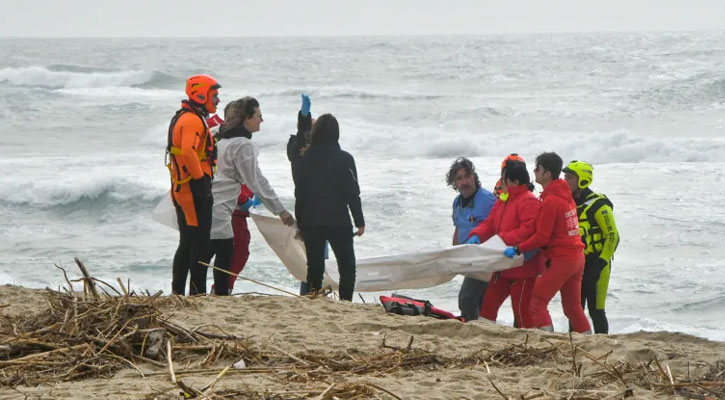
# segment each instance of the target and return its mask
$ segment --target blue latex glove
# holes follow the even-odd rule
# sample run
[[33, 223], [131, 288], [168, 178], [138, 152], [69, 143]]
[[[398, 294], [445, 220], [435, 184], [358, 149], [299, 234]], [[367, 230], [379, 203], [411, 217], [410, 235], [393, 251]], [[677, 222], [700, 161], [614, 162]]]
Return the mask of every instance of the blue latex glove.
[[517, 255], [516, 249], [513, 247], [508, 247], [504, 250], [503, 254], [507, 257], [510, 258], [514, 258], [515, 255]]
[[245, 202], [239, 205], [238, 208], [245, 212], [248, 212], [251, 207], [253, 206], [254, 202], [252, 198], [250, 198]]
[[255, 208], [261, 204], [262, 204], [261, 198], [257, 197], [259, 196], [254, 195], [250, 200], [252, 200], [252, 207]]
[[481, 244], [480, 239], [477, 235], [473, 235], [465, 242], [463, 243], [466, 244]]
[[302, 101], [301, 110], [300, 110], [302, 115], [307, 117], [310, 113], [311, 105], [311, 101], [309, 96], [303, 93], [302, 95], [301, 93]]
[[261, 199], [255, 195], [250, 198], [245, 202], [239, 205], [238, 204], [238, 208], [245, 212], [249, 212], [250, 208], [257, 207], [260, 203], [261, 205]]

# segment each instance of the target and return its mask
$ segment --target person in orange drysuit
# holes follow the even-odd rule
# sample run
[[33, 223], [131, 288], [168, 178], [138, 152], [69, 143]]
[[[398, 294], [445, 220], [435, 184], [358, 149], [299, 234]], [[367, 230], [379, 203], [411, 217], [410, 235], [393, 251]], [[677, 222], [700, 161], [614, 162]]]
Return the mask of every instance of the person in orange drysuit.
[[206, 276], [207, 268], [197, 263], [204, 259], [208, 251], [213, 199], [211, 192], [211, 182], [213, 178], [216, 155], [214, 140], [206, 123], [206, 118], [215, 112], [219, 102], [218, 91], [220, 86], [216, 79], [204, 74], [189, 77], [186, 82], [186, 92], [188, 99], [181, 101], [181, 107], [172, 119], [169, 127], [167, 148], [168, 166], [171, 176], [171, 195], [176, 211], [180, 235], [179, 244], [174, 257], [172, 271], [172, 293], [184, 295], [187, 277], [190, 273], [189, 295], [206, 293]]

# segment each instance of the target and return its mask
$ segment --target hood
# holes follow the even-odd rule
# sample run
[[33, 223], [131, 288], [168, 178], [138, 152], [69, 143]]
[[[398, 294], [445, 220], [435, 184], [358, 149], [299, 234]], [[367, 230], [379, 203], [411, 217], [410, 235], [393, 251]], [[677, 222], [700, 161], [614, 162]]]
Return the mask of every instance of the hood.
[[199, 104], [191, 100], [182, 100], [181, 103], [181, 108], [186, 109], [193, 112], [202, 117], [206, 118], [209, 114], [208, 112], [203, 105], [199, 105]]
[[231, 127], [223, 123], [222, 124], [219, 129], [219, 131], [215, 137], [220, 140], [223, 139], [227, 139], [235, 137], [245, 137], [251, 140], [252, 134], [243, 126]]
[[308, 165], [320, 165], [332, 162], [334, 155], [341, 151], [339, 144], [322, 143], [309, 147], [307, 151], [304, 152], [302, 159]]
[[317, 138], [312, 146], [325, 145], [334, 147], [335, 146], [339, 147], [339, 131], [325, 130], [321, 130], [316, 132]]
[[573, 201], [571, 190], [566, 182], [562, 179], [556, 179], [549, 184], [544, 190], [541, 195], [542, 199], [548, 196], [556, 196], [568, 201]]

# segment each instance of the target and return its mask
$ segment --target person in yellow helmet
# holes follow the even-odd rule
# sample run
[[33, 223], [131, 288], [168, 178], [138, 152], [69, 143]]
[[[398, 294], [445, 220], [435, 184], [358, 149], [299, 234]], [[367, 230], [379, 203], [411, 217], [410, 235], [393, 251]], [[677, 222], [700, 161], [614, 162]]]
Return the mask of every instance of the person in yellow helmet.
[[206, 280], [207, 268], [197, 263], [205, 259], [209, 247], [213, 200], [211, 186], [216, 160], [216, 147], [206, 121], [207, 116], [215, 113], [219, 102], [218, 91], [221, 87], [215, 79], [207, 75], [193, 75], [186, 80], [186, 92], [188, 99], [181, 101], [181, 107], [171, 120], [168, 133], [167, 156], [167, 164], [171, 177], [171, 197], [176, 210], [180, 236], [179, 244], [174, 256], [172, 271], [172, 293], [184, 295], [187, 276], [190, 276], [189, 295], [206, 293]]
[[566, 181], [570, 188], [577, 207], [580, 234], [585, 247], [585, 267], [582, 282], [582, 307], [587, 307], [592, 321], [595, 333], [608, 333], [609, 329], [608, 322], [605, 311], [605, 302], [610, 276], [612, 258], [620, 240], [613, 213], [613, 203], [603, 194], [593, 192], [589, 187], [593, 180], [593, 166], [587, 162], [574, 160], [570, 162], [563, 170]]

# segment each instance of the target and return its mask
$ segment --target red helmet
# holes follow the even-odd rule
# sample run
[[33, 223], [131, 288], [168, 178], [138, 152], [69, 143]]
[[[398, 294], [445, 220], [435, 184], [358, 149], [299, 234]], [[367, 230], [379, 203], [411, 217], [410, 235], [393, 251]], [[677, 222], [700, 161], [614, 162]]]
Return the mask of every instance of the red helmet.
[[216, 79], [208, 75], [202, 74], [189, 77], [186, 82], [186, 89], [185, 91], [190, 100], [205, 106], [206, 110], [210, 113], [216, 113], [216, 105], [214, 101], [214, 96], [218, 94], [218, 89], [221, 88]]

